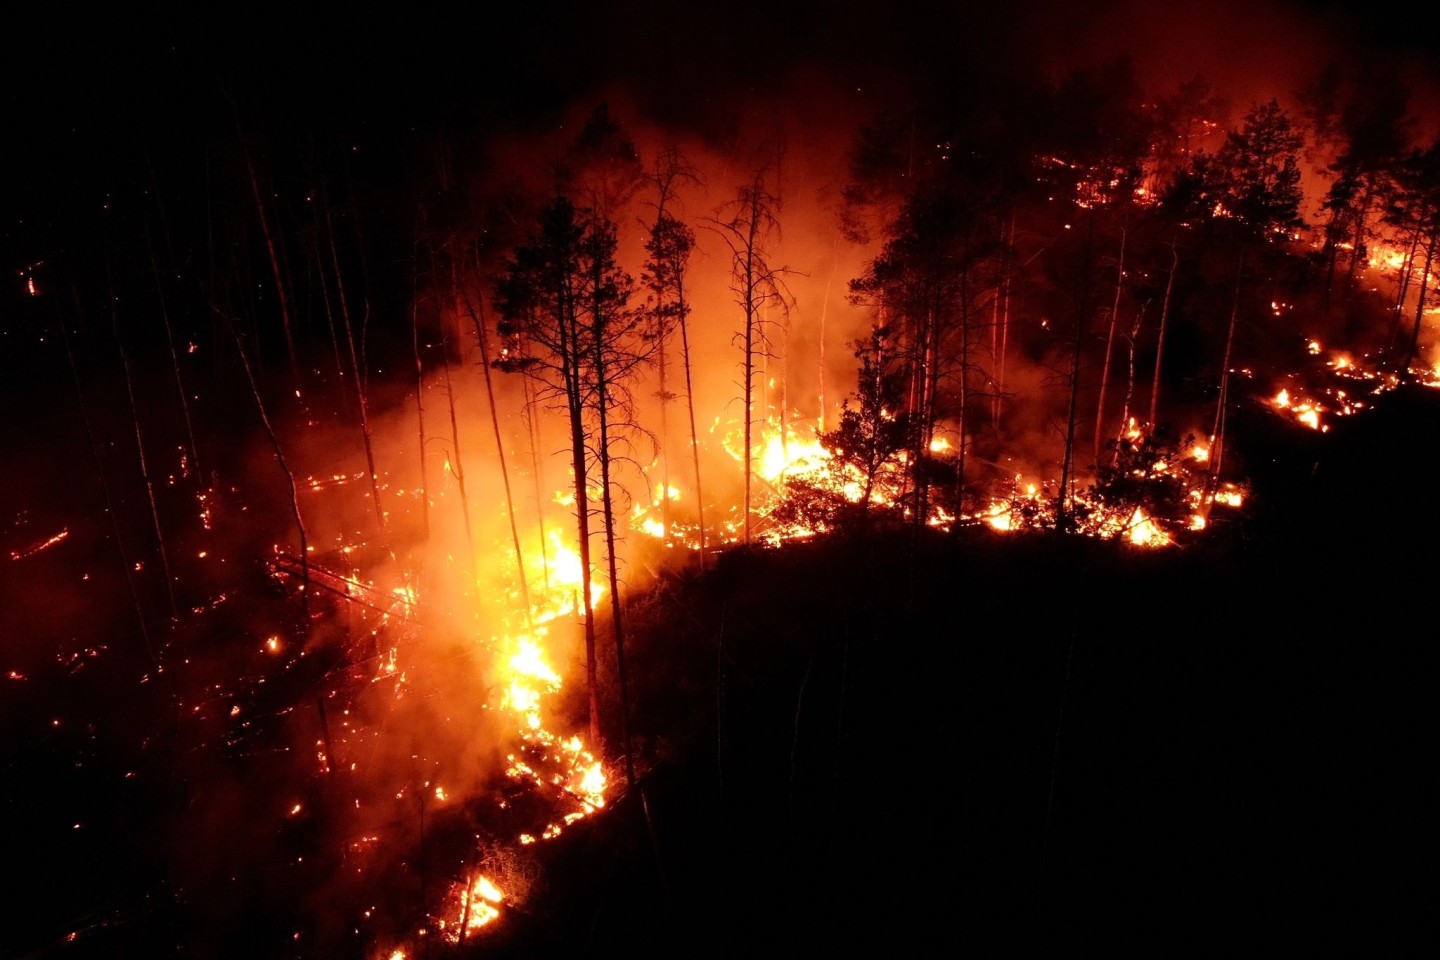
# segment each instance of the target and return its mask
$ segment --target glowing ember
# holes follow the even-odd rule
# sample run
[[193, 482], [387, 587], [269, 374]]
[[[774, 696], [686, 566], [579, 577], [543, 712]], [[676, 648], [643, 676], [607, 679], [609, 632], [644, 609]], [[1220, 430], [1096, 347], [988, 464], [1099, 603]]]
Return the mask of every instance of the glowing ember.
[[49, 537], [31, 544], [23, 548], [11, 550], [9, 554], [11, 560], [18, 561], [26, 559], [54, 546], [63, 541], [69, 536], [69, 530], [66, 528]]

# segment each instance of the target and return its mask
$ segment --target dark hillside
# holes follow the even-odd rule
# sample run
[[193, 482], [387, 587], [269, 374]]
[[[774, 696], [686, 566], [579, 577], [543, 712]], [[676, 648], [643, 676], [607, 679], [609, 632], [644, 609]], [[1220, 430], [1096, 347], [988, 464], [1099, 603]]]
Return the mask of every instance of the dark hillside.
[[[1307, 481], [1254, 494], [1272, 513], [1190, 551], [1138, 552], [1109, 543], [969, 535], [916, 543], [904, 537], [808, 544], [727, 556], [710, 579], [670, 583], [642, 602], [643, 644], [636, 656], [639, 725], [655, 762], [644, 778], [660, 869], [632, 797], [593, 829], [606, 837], [566, 852], [573, 884], [514, 936], [515, 954], [580, 952], [746, 956], [841, 951], [895, 955], [939, 945], [988, 952], [1093, 948], [1162, 955], [1245, 942], [1295, 949], [1367, 944], [1417, 930], [1431, 908], [1422, 888], [1403, 878], [1434, 848], [1418, 807], [1432, 721], [1419, 688], [1431, 662], [1422, 606], [1433, 575], [1420, 549], [1437, 519], [1413, 498], [1433, 456], [1440, 414], [1434, 393], [1400, 391], [1367, 416], [1296, 444], [1297, 460], [1270, 469]], [[614, 862], [611, 833], [633, 828], [628, 859]]]

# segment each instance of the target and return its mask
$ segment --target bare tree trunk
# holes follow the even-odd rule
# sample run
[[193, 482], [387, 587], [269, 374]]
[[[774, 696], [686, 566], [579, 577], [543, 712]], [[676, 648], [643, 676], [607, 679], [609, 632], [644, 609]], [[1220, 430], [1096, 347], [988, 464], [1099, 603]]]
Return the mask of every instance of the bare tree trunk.
[[128, 591], [130, 595], [137, 620], [137, 624], [147, 657], [152, 666], [158, 667], [159, 663], [134, 578], [134, 566], [126, 549], [112, 492], [100, 458], [97, 440], [85, 401], [83, 387], [64, 316], [60, 315], [57, 319], [71, 372], [77, 401], [86, 433], [93, 465], [102, 488], [106, 509]]
[[691, 449], [695, 480], [695, 493], [697, 509], [701, 573], [705, 571], [708, 563], [706, 538], [705, 505], [701, 482], [700, 456], [698, 449], [698, 432], [696, 420], [691, 356], [688, 335], [688, 323], [682, 279], [677, 281], [677, 302], [679, 306], [679, 330], [681, 335], [682, 357], [685, 371], [686, 397], [690, 429]]
[[1407, 374], [1416, 357], [1418, 350], [1425, 306], [1428, 294], [1428, 280], [1435, 255], [1437, 244], [1440, 240], [1440, 231], [1432, 229], [1425, 243], [1425, 263], [1420, 275], [1420, 285], [1413, 326], [1401, 367], [1402, 374]]
[[1105, 434], [1103, 423], [1107, 393], [1118, 323], [1118, 313], [1123, 290], [1127, 228], [1122, 226], [1115, 292], [1110, 318], [1098, 395], [1095, 427], [1092, 440], [1093, 446], [1093, 463], [1100, 463], [1101, 439]]
[[234, 113], [237, 134], [268, 256], [276, 289], [292, 379], [298, 380], [298, 364], [288, 303], [288, 299], [275, 237], [271, 229], [258, 178], [249, 149], [245, 146], [243, 132], [240, 128], [238, 113]]
[[[574, 471], [578, 545], [582, 567], [581, 584], [589, 709], [590, 742], [596, 744], [602, 743], [599, 719], [598, 676], [593, 604], [590, 589], [593, 573], [590, 538], [588, 489], [585, 466], [586, 460], [583, 424], [577, 410], [571, 421], [572, 460], [576, 467]], [[574, 399], [577, 405], [580, 399], [577, 395]]]
[[996, 358], [995, 395], [993, 403], [992, 421], [998, 427], [1002, 417], [1006, 375], [1011, 289], [1014, 270], [1012, 262], [1016, 224], [1016, 214], [1012, 211], [1002, 267], [1003, 271], [1001, 295], [997, 300], [998, 315], [995, 330], [998, 334], [998, 346], [992, 341], [992, 349]]
[[754, 247], [758, 226], [752, 203], [744, 269], [744, 285], [746, 292], [744, 311], [745, 316], [743, 369], [744, 373], [743, 396], [744, 493], [743, 498], [744, 521], [743, 526], [743, 543], [748, 546], [751, 542], [751, 526], [753, 459], [752, 432], [753, 426], [756, 325], [758, 321], [755, 297], [756, 284], [754, 258]]
[[621, 743], [625, 766], [627, 787], [633, 791], [636, 785], [630, 726], [630, 704], [625, 656], [625, 639], [616, 547], [616, 525], [613, 499], [609, 445], [609, 400], [605, 361], [603, 355], [602, 337], [596, 336], [597, 405], [599, 438], [597, 458], [601, 476], [601, 496], [609, 582], [612, 632], [615, 648], [620, 701]]
[[1400, 268], [1396, 300], [1393, 308], [1394, 318], [1389, 349], [1394, 350], [1399, 342], [1404, 321], [1404, 306], [1408, 297], [1408, 289], [1413, 276], [1415, 258], [1418, 255], [1422, 232], [1418, 223], [1411, 235], [1409, 246]]
[[[504, 442], [499, 420], [498, 410], [494, 394], [486, 325], [482, 316], [484, 308], [482, 299], [478, 312], [468, 296], [464, 296], [465, 304], [473, 323], [481, 356], [481, 364], [502, 479], [518, 577], [525, 606], [527, 621], [532, 615], [532, 607], [524, 565], [523, 553], [518, 532], [515, 505], [511, 487]], [[540, 536], [543, 544], [543, 527]]]
[[[426, 437], [424, 407], [424, 374], [418, 326], [418, 295], [416, 279], [418, 265], [412, 265], [412, 349], [415, 366], [416, 399], [419, 445], [418, 450], [422, 495], [421, 499], [422, 513], [422, 523], [425, 539], [429, 539], [429, 491], [426, 455]], [[417, 235], [412, 244], [412, 256], [418, 260], [419, 243]]]
[[1073, 462], [1077, 428], [1079, 389], [1084, 339], [1087, 333], [1091, 259], [1093, 247], [1095, 213], [1092, 209], [1089, 214], [1078, 300], [1067, 416], [1060, 488], [1057, 492], [1056, 525], [1059, 532], [1069, 532], [1072, 521], [1070, 510], [1070, 486], [1073, 481]]
[[344, 386], [346, 372], [339, 345], [339, 341], [324, 263], [320, 250], [317, 230], [316, 235], [312, 242], [312, 249], [327, 327], [332, 346], [332, 350], [337, 378], [337, 394], [347, 417], [349, 413], [349, 395]]
[[[545, 519], [545, 500], [542, 487], [543, 461], [541, 457], [538, 426], [534, 415], [536, 399], [533, 393], [533, 385], [528, 377], [522, 379], [524, 398], [524, 413], [529, 438], [532, 463], [532, 475], [537, 525], [541, 554], [541, 567], [545, 590], [550, 590], [550, 570], [548, 546]], [[492, 402], [491, 409], [495, 409]]]
[[955, 489], [955, 516], [957, 520], [964, 515], [965, 499], [967, 413], [969, 402], [969, 386], [971, 367], [970, 352], [969, 279], [969, 257], [967, 253], [963, 255], [963, 266], [960, 274], [961, 348], [960, 365], [956, 484]]
[[381, 504], [378, 486], [378, 474], [375, 462], [371, 429], [369, 424], [365, 382], [366, 378], [356, 348], [354, 332], [349, 313], [328, 202], [325, 203], [326, 224], [341, 315], [348, 343], [359, 408], [364, 447], [368, 469], [367, 473], [376, 517], [382, 532], [387, 529], [386, 515]]
[[149, 248], [152, 270], [155, 277], [160, 312], [166, 336], [166, 342], [176, 388], [182, 410], [191, 462], [197, 475], [203, 478], [199, 455], [189, 405], [180, 371], [173, 332], [169, 317], [165, 293], [154, 252], [153, 242]]
[[664, 319], [657, 340], [657, 357], [660, 405], [659, 404], [660, 431], [661, 487], [660, 493], [661, 509], [662, 542], [668, 540], [671, 528], [670, 517], [670, 501], [668, 408], [670, 401], [670, 395], [668, 390], [666, 357], [667, 351], [668, 333]]
[[827, 275], [819, 325], [817, 374], [818, 378], [818, 401], [819, 405], [818, 432], [823, 434], [826, 430], [826, 400], [825, 396], [826, 376], [826, 351], [828, 307], [836, 265], [835, 248], [832, 240], [831, 268]]
[[[451, 429], [452, 448], [451, 471], [457, 481], [461, 501], [463, 522], [467, 547], [467, 560], [466, 567], [471, 579], [470, 586], [476, 584], [476, 556], [461, 449], [459, 439], [456, 406], [448, 356], [448, 345], [442, 343], [441, 355], [445, 379]], [[529, 606], [527, 602], [526, 607], [528, 612]]]
[[1210, 481], [1205, 504], [1202, 508], [1208, 512], [1208, 501], [1221, 474], [1223, 464], [1228, 395], [1233, 352], [1234, 337], [1238, 322], [1238, 308], [1243, 274], [1244, 254], [1243, 250], [1238, 263], [1222, 366], [1219, 394], [1211, 439], [1210, 466]]
[[1156, 429], [1157, 421], [1165, 341], [1167, 330], [1169, 312], [1174, 282], [1179, 263], [1178, 248], [1174, 239], [1171, 240], [1172, 262], [1162, 302], [1156, 345], [1156, 355], [1150, 402], [1149, 416], [1147, 430], [1152, 433]]
[[123, 371], [135, 439], [140, 474], [146, 491], [153, 527], [157, 540], [163, 578], [170, 607], [172, 621], [179, 621], [178, 606], [175, 599], [172, 576], [155, 494], [153, 481], [149, 472], [144, 446], [141, 421], [135, 396], [131, 368], [121, 335], [114, 304], [117, 299], [111, 291], [111, 313], [112, 327]]
[[308, 539], [300, 507], [297, 484], [293, 473], [285, 458], [281, 444], [266, 411], [260, 390], [241, 339], [232, 326], [231, 332], [255, 402], [278, 464], [288, 483], [292, 513], [299, 537], [299, 551], [302, 575], [301, 599], [307, 631], [310, 624]]
[[602, 744], [598, 690], [598, 662], [591, 586], [594, 574], [591, 538], [585, 422], [585, 395], [579, 372], [582, 352], [578, 310], [573, 289], [567, 280], [560, 294], [558, 344], [561, 354], [561, 368], [566, 371], [564, 387], [570, 436], [572, 470], [575, 498], [577, 541], [581, 564], [581, 604], [583, 611], [590, 742], [597, 745]]
[[1356, 278], [1361, 260], [1366, 250], [1366, 231], [1370, 210], [1374, 201], [1373, 175], [1367, 174], [1364, 179], [1364, 185], [1361, 203], [1356, 211], [1354, 232], [1347, 271], [1346, 295], [1347, 299], [1352, 295], [1356, 285]]
[[1136, 361], [1136, 347], [1143, 316], [1144, 305], [1141, 310], [1137, 311], [1134, 322], [1126, 339], [1127, 349], [1127, 384], [1120, 419], [1120, 428], [1116, 436], [1117, 444], [1111, 461], [1112, 465], [1118, 462], [1119, 450], [1118, 441], [1124, 437], [1132, 417], [1131, 411], [1136, 383], [1137, 368]]

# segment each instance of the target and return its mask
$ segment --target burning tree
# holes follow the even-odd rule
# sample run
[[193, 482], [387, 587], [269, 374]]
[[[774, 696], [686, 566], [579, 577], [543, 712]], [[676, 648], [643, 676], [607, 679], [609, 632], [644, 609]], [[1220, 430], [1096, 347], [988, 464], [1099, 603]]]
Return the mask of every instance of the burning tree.
[[539, 385], [541, 395], [567, 414], [578, 545], [580, 551], [591, 737], [600, 742], [596, 642], [593, 618], [591, 534], [592, 501], [599, 499], [610, 585], [611, 618], [621, 695], [621, 725], [628, 775], [633, 782], [633, 764], [629, 749], [628, 706], [616, 546], [616, 496], [623, 493], [613, 473], [632, 421], [628, 379], [647, 358], [654, 341], [644, 336], [646, 318], [630, 307], [635, 281], [615, 263], [615, 224], [588, 208], [577, 208], [561, 194], [544, 209], [537, 232], [516, 251], [498, 285], [499, 331], [505, 345], [497, 364], [502, 370], [525, 373]]
[[1130, 433], [1109, 442], [1112, 459], [1097, 468], [1098, 479], [1091, 486], [1081, 509], [1115, 523], [1116, 518], [1128, 528], [1120, 532], [1139, 542], [1148, 542], [1151, 537], [1183, 529], [1188, 525], [1192, 511], [1191, 492], [1197, 488], [1193, 457], [1189, 453], [1195, 444], [1193, 435], [1177, 442], [1165, 429], [1149, 433]]
[[1192, 165], [1191, 182], [1199, 213], [1234, 252], [1232, 290], [1220, 370], [1212, 439], [1211, 476], [1218, 478], [1223, 467], [1225, 431], [1237, 327], [1243, 310], [1242, 295], [1247, 267], [1267, 266], [1266, 277], [1273, 278], [1275, 252], [1305, 223], [1300, 213], [1302, 194], [1297, 154], [1305, 140], [1275, 99], [1252, 107], [1240, 129], [1230, 133], [1218, 153], [1198, 155]]
[[695, 175], [673, 147], [658, 157], [652, 179], [657, 189], [656, 212], [646, 243], [647, 259], [643, 279], [651, 294], [648, 309], [652, 319], [658, 362], [661, 431], [662, 481], [662, 524], [669, 534], [669, 438], [667, 406], [676, 397], [667, 384], [667, 345], [674, 333], [679, 332], [698, 515], [697, 524], [702, 570], [705, 564], [706, 544], [705, 517], [701, 481], [698, 432], [696, 424], [688, 319], [691, 309], [685, 286], [686, 272], [695, 243], [694, 230], [671, 214], [671, 207], [677, 183], [682, 180], [695, 180]]
[[909, 415], [903, 409], [905, 372], [899, 361], [893, 330], [877, 325], [868, 338], [854, 341], [854, 354], [860, 362], [857, 390], [846, 404], [837, 429], [820, 434], [818, 440], [829, 456], [822, 472], [792, 481], [774, 515], [783, 523], [819, 530], [853, 526], [863, 530], [870, 522], [875, 505], [897, 514], [902, 508], [901, 496], [905, 481], [904, 466], [910, 432]]
[[[1403, 262], [1396, 306], [1392, 346], [1400, 373], [1407, 374], [1417, 354], [1425, 308], [1432, 295], [1430, 286], [1431, 270], [1440, 249], [1440, 140], [1428, 148], [1410, 155], [1397, 172], [1397, 191], [1386, 216], [1387, 221], [1403, 230], [1408, 237], [1408, 254]], [[1409, 285], [1418, 277], [1419, 286], [1413, 321], [1408, 330], [1403, 329], [1404, 319], [1402, 315]]]
[[734, 336], [741, 348], [744, 465], [743, 540], [748, 546], [752, 533], [752, 483], [754, 472], [755, 379], [759, 360], [771, 352], [767, 311], [772, 306], [784, 312], [792, 301], [784, 281], [789, 268], [773, 265], [768, 246], [778, 236], [780, 200], [767, 185], [767, 171], [762, 167], [739, 192], [738, 197], [723, 205], [717, 216], [708, 220], [729, 246], [731, 253], [731, 288], [743, 313], [743, 328]]
[[[930, 490], [939, 472], [931, 451], [939, 419], [948, 413], [957, 416], [962, 457], [971, 362], [970, 332], [975, 298], [982, 287], [975, 274], [998, 248], [991, 238], [1000, 236], [981, 210], [950, 184], [936, 182], [923, 185], [908, 197], [893, 235], [863, 275], [851, 282], [852, 301], [874, 306], [881, 324], [894, 329], [894, 344], [904, 385], [898, 408], [903, 410], [911, 485], [908, 495], [911, 518], [919, 525], [928, 522], [931, 508]], [[942, 391], [952, 381], [958, 383], [958, 397], [953, 407], [942, 401]]]
[[1330, 301], [1337, 264], [1343, 250], [1347, 260], [1344, 289], [1347, 301], [1355, 292], [1360, 271], [1370, 258], [1370, 243], [1376, 239], [1375, 226], [1393, 186], [1394, 172], [1405, 154], [1413, 121], [1407, 116], [1409, 93], [1392, 69], [1367, 69], [1353, 79], [1353, 85], [1341, 98], [1344, 85], [1338, 67], [1332, 67], [1304, 96], [1317, 144], [1335, 141], [1335, 158], [1326, 169], [1334, 177], [1320, 207], [1325, 217], [1322, 256], [1325, 267], [1325, 283], [1321, 292], [1327, 307]]

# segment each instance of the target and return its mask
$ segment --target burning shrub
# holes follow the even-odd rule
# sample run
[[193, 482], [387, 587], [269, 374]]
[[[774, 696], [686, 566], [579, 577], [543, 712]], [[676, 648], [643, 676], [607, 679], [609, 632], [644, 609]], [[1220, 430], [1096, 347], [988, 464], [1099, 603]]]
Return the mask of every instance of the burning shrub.
[[1168, 532], [1187, 528], [1193, 510], [1191, 491], [1204, 484], [1206, 477], [1194, 468], [1194, 460], [1186, 452], [1194, 447], [1195, 438], [1189, 435], [1181, 443], [1162, 428], [1151, 435], [1130, 431], [1106, 445], [1112, 455], [1109, 463], [1098, 467], [1098, 478], [1076, 511], [1083, 516], [1080, 526], [1123, 524], [1126, 528], [1149, 522]]

